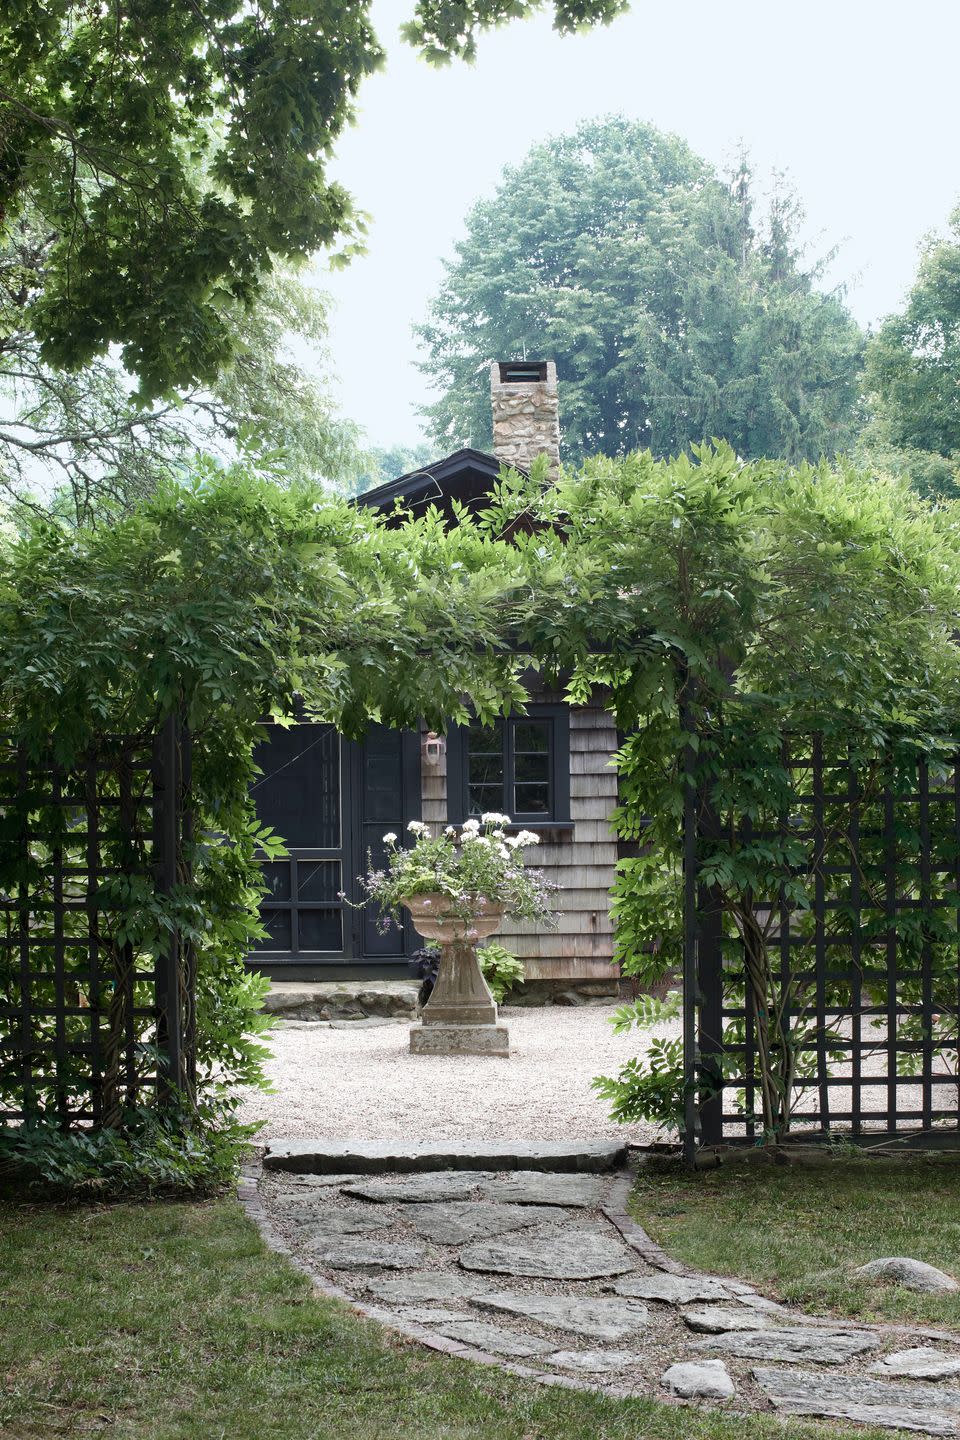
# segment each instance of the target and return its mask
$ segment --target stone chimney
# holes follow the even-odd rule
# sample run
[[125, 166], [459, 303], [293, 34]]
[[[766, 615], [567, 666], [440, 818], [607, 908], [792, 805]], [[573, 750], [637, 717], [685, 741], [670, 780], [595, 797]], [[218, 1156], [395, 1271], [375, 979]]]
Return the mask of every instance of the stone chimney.
[[493, 416], [493, 449], [496, 457], [505, 464], [527, 470], [537, 455], [545, 453], [550, 457], [549, 475], [553, 478], [558, 472], [560, 434], [556, 366], [553, 361], [518, 361], [491, 363], [491, 400]]

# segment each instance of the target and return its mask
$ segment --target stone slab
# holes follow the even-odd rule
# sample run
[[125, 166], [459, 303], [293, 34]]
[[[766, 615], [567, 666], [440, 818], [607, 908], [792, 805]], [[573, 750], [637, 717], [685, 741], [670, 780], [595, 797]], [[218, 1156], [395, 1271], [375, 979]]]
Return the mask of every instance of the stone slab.
[[563, 1206], [575, 1208], [591, 1208], [599, 1206], [603, 1198], [604, 1182], [600, 1177], [589, 1175], [553, 1175], [535, 1171], [520, 1171], [512, 1175], [492, 1178], [481, 1185], [481, 1193], [486, 1199], [509, 1203]]
[[548, 1296], [529, 1292], [521, 1293], [500, 1291], [474, 1297], [471, 1302], [478, 1308], [523, 1316], [549, 1327], [566, 1331], [590, 1339], [615, 1342], [645, 1327], [649, 1321], [649, 1311], [642, 1302], [610, 1298], [598, 1298], [574, 1296]]
[[474, 1277], [437, 1271], [420, 1271], [393, 1276], [372, 1278], [366, 1281], [365, 1289], [377, 1298], [388, 1303], [403, 1305], [471, 1298], [482, 1292], [484, 1282]]
[[729, 1283], [709, 1276], [679, 1276], [668, 1274], [636, 1274], [617, 1280], [612, 1287], [619, 1295], [674, 1304], [683, 1304], [702, 1301], [729, 1300], [736, 1294]]
[[960, 1286], [952, 1276], [932, 1265], [907, 1257], [887, 1257], [874, 1260], [856, 1269], [853, 1274], [864, 1279], [883, 1281], [923, 1293], [937, 1293], [956, 1292]]
[[667, 1390], [681, 1398], [730, 1399], [735, 1393], [734, 1384], [723, 1362], [719, 1360], [706, 1360], [697, 1362], [679, 1362], [670, 1366], [661, 1377], [661, 1383]]
[[690, 1349], [718, 1351], [747, 1359], [798, 1362], [810, 1361], [826, 1365], [845, 1364], [859, 1356], [879, 1348], [881, 1341], [879, 1336], [866, 1331], [847, 1331], [839, 1332], [810, 1328], [773, 1327], [760, 1331], [718, 1334], [692, 1343]]
[[305, 1139], [278, 1139], [269, 1143], [263, 1157], [264, 1169], [319, 1174], [350, 1172], [361, 1175], [449, 1170], [498, 1172], [520, 1170], [569, 1173], [605, 1173], [621, 1167], [627, 1159], [626, 1144], [606, 1141], [535, 1142], [458, 1141], [418, 1142]]
[[427, 1025], [419, 1022], [410, 1026], [410, 1051], [415, 1054], [444, 1055], [454, 1056], [463, 1055], [488, 1056], [502, 1058], [509, 1058], [509, 1034], [507, 1026], [501, 1023], [486, 1025], [462, 1025], [435, 1023]]
[[411, 1222], [418, 1234], [439, 1244], [460, 1245], [481, 1237], [498, 1236], [556, 1219], [558, 1214], [552, 1207], [504, 1204], [470, 1200], [427, 1204], [407, 1204], [402, 1215]]
[[313, 1255], [318, 1264], [335, 1269], [368, 1268], [401, 1269], [418, 1269], [423, 1267], [428, 1256], [422, 1247], [414, 1244], [346, 1238], [339, 1240], [319, 1243], [312, 1248]]
[[491, 1353], [526, 1358], [543, 1356], [552, 1349], [552, 1343], [532, 1336], [522, 1335], [507, 1328], [486, 1321], [464, 1318], [453, 1322], [443, 1321], [430, 1325], [436, 1332], [446, 1337]]
[[682, 1310], [682, 1317], [688, 1328], [698, 1333], [713, 1334], [766, 1330], [771, 1323], [762, 1313], [742, 1307], [738, 1309], [733, 1305], [710, 1304]]
[[[337, 1188], [344, 1188], [362, 1177], [352, 1174], [332, 1174], [328, 1175], [290, 1175], [286, 1183], [296, 1187], [301, 1190], [310, 1189], [315, 1189], [319, 1190]], [[287, 1196], [280, 1196], [280, 1200], [286, 1200]]]
[[263, 1001], [267, 1013], [288, 1019], [302, 1021], [353, 1021], [373, 1017], [396, 1017], [412, 1019], [416, 1014], [418, 986], [408, 981], [359, 981], [273, 982]]
[[395, 1180], [365, 1180], [360, 1177], [353, 1177], [353, 1182], [345, 1187], [345, 1193], [377, 1203], [417, 1204], [466, 1200], [475, 1193], [479, 1184], [489, 1176], [490, 1172], [443, 1171]]
[[642, 1363], [642, 1356], [634, 1352], [608, 1349], [602, 1350], [556, 1351], [548, 1357], [549, 1363], [557, 1367], [588, 1374], [619, 1373], [625, 1370], [638, 1368]]
[[634, 1267], [635, 1257], [619, 1242], [590, 1230], [567, 1230], [532, 1238], [516, 1237], [468, 1246], [460, 1251], [459, 1262], [464, 1269], [512, 1275], [564, 1280], [592, 1279], [625, 1273]]
[[885, 1356], [870, 1366], [871, 1372], [889, 1377], [931, 1380], [960, 1376], [960, 1350], [951, 1353], [930, 1347], [915, 1347]]
[[950, 1391], [938, 1386], [895, 1384], [880, 1380], [776, 1369], [758, 1368], [753, 1371], [754, 1378], [775, 1407], [782, 1413], [851, 1420], [864, 1424], [953, 1436], [957, 1434], [957, 1420], [949, 1417], [960, 1415], [960, 1391]]
[[367, 1235], [384, 1229], [389, 1223], [388, 1218], [383, 1211], [377, 1211], [373, 1206], [369, 1210], [358, 1206], [344, 1209], [312, 1209], [302, 1217], [298, 1216], [290, 1217], [299, 1219], [303, 1229], [303, 1233], [312, 1243], [338, 1236], [353, 1235]]

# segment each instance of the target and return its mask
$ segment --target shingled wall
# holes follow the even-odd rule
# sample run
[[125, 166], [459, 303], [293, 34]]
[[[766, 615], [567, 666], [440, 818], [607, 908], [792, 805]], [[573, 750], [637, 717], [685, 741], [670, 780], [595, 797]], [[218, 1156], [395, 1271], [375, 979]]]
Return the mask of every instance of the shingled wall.
[[[496, 938], [525, 961], [526, 979], [542, 989], [541, 982], [590, 982], [589, 989], [617, 989], [617, 976], [613, 964], [613, 929], [609, 913], [609, 892], [614, 879], [618, 846], [607, 822], [617, 800], [617, 777], [610, 763], [616, 750], [616, 731], [610, 714], [602, 708], [570, 707], [570, 826], [559, 832], [545, 831], [542, 845], [528, 854], [529, 863], [538, 864], [561, 888], [557, 898], [560, 925], [555, 931], [507, 922]], [[422, 818], [431, 825], [447, 823], [445, 755], [438, 766], [422, 766]]]

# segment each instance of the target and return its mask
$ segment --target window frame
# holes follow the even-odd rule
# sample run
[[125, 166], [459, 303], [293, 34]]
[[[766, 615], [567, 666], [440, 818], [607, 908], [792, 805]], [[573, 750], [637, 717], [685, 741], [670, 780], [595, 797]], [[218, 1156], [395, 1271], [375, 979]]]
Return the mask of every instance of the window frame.
[[[569, 706], [561, 704], [530, 704], [525, 714], [502, 717], [503, 737], [504, 806], [515, 828], [570, 829], [570, 777]], [[527, 813], [516, 815], [507, 801], [515, 789], [514, 741], [515, 727], [529, 721], [549, 722], [548, 749], [550, 764], [550, 804], [547, 816]], [[462, 824], [468, 815], [469, 767], [469, 725], [450, 725], [447, 737], [447, 812], [450, 823]]]

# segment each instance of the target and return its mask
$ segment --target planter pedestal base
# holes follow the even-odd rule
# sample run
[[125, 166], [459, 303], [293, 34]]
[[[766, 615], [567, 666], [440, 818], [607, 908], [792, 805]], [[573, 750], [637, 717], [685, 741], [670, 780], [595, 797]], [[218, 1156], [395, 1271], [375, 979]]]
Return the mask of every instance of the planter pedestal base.
[[483, 913], [469, 919], [443, 914], [445, 899], [442, 894], [411, 897], [403, 902], [410, 911], [416, 928], [421, 935], [439, 945], [441, 956], [435, 985], [423, 1012], [422, 1022], [410, 1028], [410, 1051], [416, 1054], [509, 1056], [508, 1028], [498, 1021], [497, 1006], [482, 973], [475, 942], [494, 933], [502, 917], [502, 907], [489, 905]]
[[509, 1053], [508, 1027], [501, 1023], [480, 1024], [416, 1023], [410, 1029], [410, 1052], [420, 1054], [455, 1055], [485, 1055], [507, 1057]]

